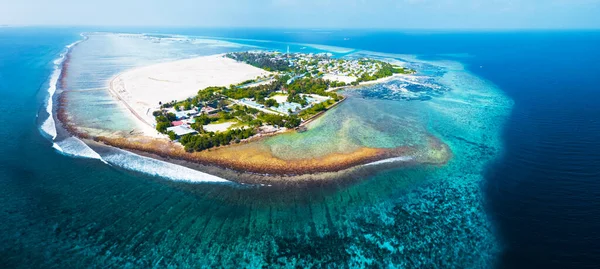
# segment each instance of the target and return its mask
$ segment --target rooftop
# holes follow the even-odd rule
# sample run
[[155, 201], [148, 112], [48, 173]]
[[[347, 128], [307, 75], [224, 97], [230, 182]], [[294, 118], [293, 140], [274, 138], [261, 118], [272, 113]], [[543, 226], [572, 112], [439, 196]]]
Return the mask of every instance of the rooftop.
[[168, 133], [169, 132], [171, 131], [175, 133], [178, 137], [188, 134], [196, 133], [196, 131], [188, 126], [189, 125], [178, 125], [180, 126], [175, 126], [167, 128]]

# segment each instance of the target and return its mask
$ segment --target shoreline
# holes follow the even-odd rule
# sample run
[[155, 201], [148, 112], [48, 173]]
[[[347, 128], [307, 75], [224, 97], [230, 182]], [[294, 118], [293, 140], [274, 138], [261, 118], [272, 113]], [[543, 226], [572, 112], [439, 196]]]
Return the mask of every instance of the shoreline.
[[393, 75], [386, 77], [380, 78], [375, 80], [367, 81], [360, 82], [359, 85], [353, 86], [355, 85], [348, 85], [337, 87], [327, 89], [326, 92], [332, 92], [340, 90], [349, 89], [359, 88], [365, 86], [383, 83], [393, 80], [397, 78], [406, 76], [406, 74], [393, 74]]
[[137, 124], [141, 123], [142, 127], [142, 132], [147, 135], [154, 133], [158, 134], [154, 137], [161, 137], [159, 133], [157, 131], [153, 132], [152, 133], [150, 129], [147, 128], [155, 129], [154, 128], [151, 123], [147, 122], [144, 118], [140, 116], [134, 108], [130, 106], [130, 105], [118, 92], [114, 90], [113, 85], [113, 84], [117, 78], [118, 79], [121, 75], [121, 73], [111, 79], [109, 83], [108, 89], [109, 93], [123, 104], [130, 112], [133, 116], [139, 120]]
[[[82, 139], [88, 145], [100, 143], [104, 145], [129, 151], [139, 155], [157, 159], [216, 175], [225, 175], [229, 178], [233, 177], [240, 180], [235, 182], [258, 184], [284, 184], [298, 182], [339, 178], [353, 171], [362, 170], [376, 171], [383, 166], [390, 167], [396, 167], [408, 164], [443, 165], [451, 158], [451, 152], [447, 145], [438, 141], [432, 144], [438, 144], [438, 148], [442, 153], [439, 158], [421, 158], [411, 155], [416, 154], [416, 150], [408, 147], [386, 148], [361, 148], [349, 153], [334, 153], [316, 158], [293, 160], [285, 160], [272, 156], [269, 150], [261, 149], [257, 142], [268, 137], [296, 131], [292, 129], [252, 137], [239, 143], [220, 147], [200, 152], [189, 153], [184, 151], [182, 146], [169, 140], [163, 135], [148, 135], [149, 129], [154, 133], [159, 134], [136, 110], [113, 86], [116, 79], [124, 74], [120, 73], [110, 79], [108, 92], [127, 108], [133, 115], [138, 123], [146, 127], [144, 135], [135, 135], [95, 136], [80, 128], [72, 123], [64, 105], [69, 101], [64, 90], [59, 98], [59, 105], [56, 116], [66, 130], [70, 133]], [[300, 127], [304, 127], [347, 99], [347, 96], [324, 111], [306, 120]], [[397, 75], [366, 82], [354, 87], [385, 82], [394, 79]]]
[[143, 127], [143, 133], [153, 137], [167, 137], [155, 130], [152, 112], [160, 107], [159, 102], [165, 103], [174, 100], [182, 100], [193, 96], [201, 89], [212, 86], [227, 86], [270, 73], [261, 69], [224, 57], [224, 54], [216, 54], [172, 61], [143, 66], [123, 71], [114, 76], [109, 80], [108, 87], [109, 92], [122, 103], [139, 121]]

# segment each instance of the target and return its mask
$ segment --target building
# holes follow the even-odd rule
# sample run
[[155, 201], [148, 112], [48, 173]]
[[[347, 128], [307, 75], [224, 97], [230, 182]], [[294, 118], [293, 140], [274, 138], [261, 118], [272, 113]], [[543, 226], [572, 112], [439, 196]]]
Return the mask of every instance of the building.
[[287, 82], [288, 85], [292, 83], [297, 79], [301, 78], [305, 76], [305, 74], [300, 74], [302, 75], [293, 76], [295, 77], [290, 78]]
[[173, 132], [178, 138], [184, 135], [189, 134], [191, 134], [198, 133], [188, 125], [182, 124], [184, 125], [175, 126], [167, 128], [167, 132]]
[[191, 117], [189, 116], [193, 116], [197, 114], [199, 112], [195, 109], [189, 109], [191, 110], [178, 111], [174, 111], [174, 113], [176, 117], [177, 120], [187, 119]]
[[201, 113], [202, 113], [207, 115], [214, 114], [218, 112], [218, 110], [210, 106], [204, 106], [203, 108], [202, 106]]
[[300, 104], [291, 102], [282, 102], [284, 103], [280, 103], [278, 107], [272, 107], [271, 109], [275, 110], [281, 113], [286, 114], [293, 114], [300, 111], [302, 108], [302, 106]]
[[174, 126], [179, 126], [184, 124], [184, 122], [182, 121], [175, 121], [171, 122], [171, 125]]
[[189, 118], [188, 114], [183, 112], [184, 111], [175, 111], [174, 113], [177, 120], [180, 120]]
[[252, 100], [247, 98], [244, 98], [239, 101], [239, 102], [244, 105], [250, 107], [254, 108], [263, 109], [265, 108], [264, 105], [258, 103]]

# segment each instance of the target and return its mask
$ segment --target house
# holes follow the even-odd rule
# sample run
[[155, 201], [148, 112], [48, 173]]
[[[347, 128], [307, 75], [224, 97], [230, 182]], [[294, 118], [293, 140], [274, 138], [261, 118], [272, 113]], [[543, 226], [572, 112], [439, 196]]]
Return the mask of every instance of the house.
[[174, 126], [179, 126], [184, 124], [184, 122], [182, 121], [175, 121], [171, 122], [171, 125]]
[[201, 113], [204, 114], [208, 115], [217, 113], [218, 111], [217, 109], [210, 106], [204, 106], [203, 108], [202, 106]]
[[188, 134], [192, 134], [197, 133], [196, 130], [192, 129], [189, 125], [183, 124], [182, 125], [176, 126], [171, 127], [167, 128], [167, 132], [173, 132], [178, 138], [184, 135]]
[[177, 120], [187, 119], [189, 117], [186, 112], [185, 114], [183, 111], [175, 111], [174, 113]]
[[288, 85], [292, 83], [297, 79], [301, 78], [305, 76], [305, 74], [300, 74], [302, 75], [297, 75], [291, 78], [286, 82]]
[[199, 113], [198, 112], [196, 109], [190, 109], [192, 110], [176, 111], [174, 113], [175, 115], [177, 120], [187, 119], [191, 117], [189, 116], [193, 116]]
[[284, 103], [280, 103], [278, 107], [271, 108], [281, 113], [287, 114], [293, 114], [300, 111], [302, 108], [302, 106], [300, 104], [291, 102], [282, 102]]
[[239, 101], [239, 102], [244, 105], [249, 107], [263, 109], [265, 105], [259, 104], [251, 99], [245, 98], [244, 98]]

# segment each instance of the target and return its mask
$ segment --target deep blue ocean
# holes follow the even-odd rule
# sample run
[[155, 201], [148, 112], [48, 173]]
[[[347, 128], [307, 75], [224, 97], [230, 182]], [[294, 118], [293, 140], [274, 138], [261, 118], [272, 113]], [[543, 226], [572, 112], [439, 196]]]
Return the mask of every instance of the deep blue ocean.
[[[437, 31], [222, 29], [91, 29], [69, 28], [0, 28], [0, 136], [4, 140], [0, 149], [0, 268], [92, 267], [115, 264], [130, 257], [142, 259], [136, 253], [155, 245], [155, 253], [166, 257], [175, 254], [179, 245], [188, 242], [180, 238], [213, 238], [207, 243], [210, 247], [229, 215], [247, 213], [239, 206], [225, 207], [213, 201], [235, 204], [249, 197], [216, 186], [201, 191], [109, 166], [97, 161], [64, 156], [53, 150], [51, 142], [40, 134], [37, 114], [42, 112], [50, 75], [54, 67], [53, 61], [64, 51], [65, 46], [79, 40], [81, 31], [100, 31], [162, 33], [328, 45], [387, 53], [417, 55], [423, 59], [448, 59], [464, 63], [469, 71], [494, 84], [515, 102], [511, 112], [503, 127], [502, 137], [504, 148], [501, 157], [480, 173], [484, 175], [485, 210], [496, 229], [498, 240], [504, 245], [496, 263], [499, 268], [597, 268], [600, 263], [600, 104], [600, 31], [449, 32]], [[218, 218], [224, 216], [223, 222], [208, 235], [201, 233], [188, 236], [185, 230], [166, 221], [161, 214], [177, 219], [183, 218], [178, 212], [205, 212]], [[337, 253], [334, 245], [346, 243], [337, 237], [325, 237], [312, 247], [294, 242], [279, 243], [279, 248], [301, 249], [306, 257], [317, 257], [319, 252], [333, 253], [323, 259], [345, 258], [344, 253]], [[131, 262], [127, 265], [132, 268], [165, 267], [170, 265], [157, 262], [153, 264]], [[266, 199], [253, 206], [264, 206], [269, 215], [281, 212]], [[309, 204], [319, 204], [321, 196], [299, 197]], [[189, 193], [199, 197], [211, 197], [213, 202], [197, 203]], [[329, 222], [345, 222], [344, 218], [329, 220], [329, 210], [326, 203], [323, 209], [308, 209], [326, 211]], [[435, 264], [438, 268], [461, 267], [460, 264]], [[70, 263], [69, 257], [85, 257], [76, 265]], [[278, 199], [266, 190], [265, 196], [272, 201]], [[153, 207], [166, 208], [165, 212], [151, 212]], [[368, 198], [360, 197], [353, 198], [368, 204]], [[186, 227], [195, 227], [195, 220], [190, 220]], [[286, 225], [269, 221], [268, 226]], [[255, 258], [242, 255], [239, 259], [251, 260]], [[95, 242], [86, 241], [91, 233]], [[151, 220], [139, 224], [141, 217]], [[171, 197], [181, 197], [174, 203]], [[416, 257], [424, 253], [412, 253]]]

